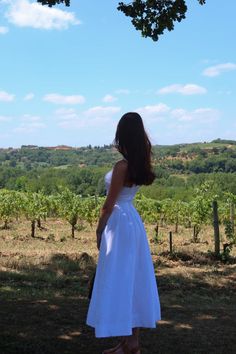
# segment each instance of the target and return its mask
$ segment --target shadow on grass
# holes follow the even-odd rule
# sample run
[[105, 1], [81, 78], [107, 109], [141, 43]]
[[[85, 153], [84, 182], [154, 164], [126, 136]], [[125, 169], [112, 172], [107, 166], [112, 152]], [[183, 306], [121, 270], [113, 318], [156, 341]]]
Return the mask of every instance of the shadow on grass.
[[[223, 261], [218, 257], [215, 256], [214, 253], [208, 252], [209, 253], [201, 252], [173, 252], [171, 255], [169, 251], [164, 251], [159, 254], [160, 257], [164, 257], [170, 260], [181, 262], [182, 261], [186, 265], [209, 265], [230, 264], [236, 264], [236, 257], [232, 256], [229, 256], [227, 260]], [[160, 258], [159, 263], [162, 262]]]
[[[0, 273], [1, 288], [0, 293], [0, 354], [71, 354], [80, 353], [89, 354], [101, 353], [103, 349], [116, 344], [117, 338], [95, 339], [93, 329], [85, 325], [88, 303], [87, 297], [90, 278], [95, 268], [95, 264], [92, 258], [85, 253], [72, 258], [64, 254], [54, 254], [47, 263], [36, 265], [23, 264], [16, 272], [6, 271]], [[159, 290], [162, 306], [162, 320], [156, 329], [142, 329], [141, 335], [142, 354], [203, 353], [234, 353], [236, 348], [235, 336], [236, 314], [233, 287], [230, 282], [223, 289], [202, 279], [200, 275], [192, 278], [177, 274], [163, 274], [159, 273], [158, 280]], [[231, 277], [231, 268], [226, 275]], [[222, 272], [221, 276], [226, 276]]]

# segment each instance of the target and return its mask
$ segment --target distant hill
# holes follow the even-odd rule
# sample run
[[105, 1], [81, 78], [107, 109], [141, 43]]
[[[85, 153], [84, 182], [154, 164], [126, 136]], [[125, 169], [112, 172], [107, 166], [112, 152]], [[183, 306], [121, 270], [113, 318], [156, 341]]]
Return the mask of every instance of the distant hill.
[[[25, 191], [42, 191], [47, 194], [58, 193], [60, 186], [65, 186], [78, 194], [85, 195], [104, 195], [104, 175], [121, 156], [114, 147], [110, 145], [98, 146], [74, 147], [63, 145], [47, 147], [42, 147], [34, 145], [24, 145], [19, 148], [0, 149], [0, 189], [4, 188]], [[142, 193], [149, 197], [158, 199], [171, 198], [189, 201], [193, 196], [194, 188], [205, 181], [214, 181], [217, 194], [227, 191], [236, 194], [236, 141], [216, 139], [210, 142], [185, 143], [172, 145], [153, 145], [153, 163], [156, 176], [155, 182], [150, 186], [141, 187]]]
[[[185, 143], [170, 145], [157, 145], [153, 146], [153, 157], [154, 165], [160, 166], [171, 173], [187, 173], [236, 172], [236, 140], [218, 139], [208, 142]], [[33, 145], [23, 145], [19, 148], [10, 148], [0, 149], [0, 166], [18, 167], [29, 170], [39, 167], [56, 167], [65, 168], [68, 166], [79, 166], [83, 168], [87, 166], [97, 167], [110, 166], [114, 164], [121, 156], [112, 145], [97, 146], [73, 147], [64, 145], [44, 147]]]

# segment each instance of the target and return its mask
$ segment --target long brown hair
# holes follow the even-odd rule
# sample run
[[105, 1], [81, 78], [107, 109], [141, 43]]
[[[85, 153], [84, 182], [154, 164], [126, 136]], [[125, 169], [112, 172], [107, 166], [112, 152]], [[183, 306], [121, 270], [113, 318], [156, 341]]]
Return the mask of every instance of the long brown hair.
[[152, 183], [155, 177], [151, 164], [151, 143], [144, 128], [143, 122], [141, 117], [138, 113], [134, 112], [128, 112], [122, 116], [118, 124], [115, 136], [115, 143], [118, 150], [124, 157], [128, 162], [128, 169], [127, 182], [132, 184], [141, 185], [148, 185]]

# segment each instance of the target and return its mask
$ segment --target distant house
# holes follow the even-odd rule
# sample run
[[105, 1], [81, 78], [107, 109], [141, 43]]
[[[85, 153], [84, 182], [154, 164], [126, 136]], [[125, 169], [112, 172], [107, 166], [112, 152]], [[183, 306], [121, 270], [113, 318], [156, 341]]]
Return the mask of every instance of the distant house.
[[50, 147], [46, 147], [46, 149], [53, 150], [70, 150], [74, 149], [73, 147], [65, 145], [57, 145], [59, 146]]
[[21, 149], [27, 148], [28, 149], [36, 149], [40, 148], [36, 145], [21, 145]]

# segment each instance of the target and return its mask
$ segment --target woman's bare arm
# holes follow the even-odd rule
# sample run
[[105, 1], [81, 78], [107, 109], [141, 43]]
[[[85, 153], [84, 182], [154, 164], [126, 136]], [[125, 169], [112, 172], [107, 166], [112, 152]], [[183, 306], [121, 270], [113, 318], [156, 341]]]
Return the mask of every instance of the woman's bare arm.
[[98, 249], [100, 248], [101, 236], [102, 233], [111, 214], [115, 203], [120, 192], [124, 185], [125, 180], [128, 166], [127, 161], [121, 160], [116, 163], [113, 169], [111, 183], [108, 194], [104, 203], [103, 207], [102, 207], [100, 212], [100, 216], [96, 232], [97, 236], [97, 245]]

